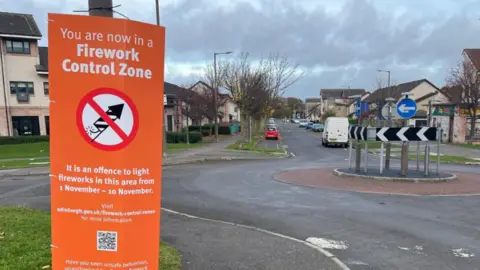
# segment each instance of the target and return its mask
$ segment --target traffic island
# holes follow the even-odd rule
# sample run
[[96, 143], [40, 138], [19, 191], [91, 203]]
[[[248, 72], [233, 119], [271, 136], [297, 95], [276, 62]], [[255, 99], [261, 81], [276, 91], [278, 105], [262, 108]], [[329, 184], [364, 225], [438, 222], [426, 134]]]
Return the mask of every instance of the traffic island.
[[339, 169], [334, 169], [333, 172], [334, 175], [342, 177], [358, 177], [377, 180], [399, 181], [416, 182], [430, 182], [447, 181], [454, 180], [457, 176], [454, 174], [441, 172], [439, 173], [431, 172], [427, 177], [423, 171], [412, 170], [408, 170], [405, 176], [402, 176], [402, 173], [400, 169], [392, 169], [384, 170], [381, 175], [378, 168], [367, 168], [367, 174], [363, 169], [359, 171], [355, 171], [354, 169], [347, 169], [341, 168]]
[[[274, 176], [275, 180], [285, 183], [296, 185], [322, 189], [369, 193], [382, 194], [411, 195], [447, 196], [464, 195], [480, 195], [480, 178], [476, 175], [472, 173], [460, 172], [445, 172], [438, 176], [432, 173], [430, 177], [442, 180], [429, 180], [418, 181], [412, 180], [416, 175], [419, 179], [423, 174], [416, 171], [409, 171], [410, 180], [404, 179], [395, 181], [394, 177], [400, 179], [400, 170], [390, 170], [393, 172], [384, 172], [383, 176], [375, 177], [373, 170], [371, 175], [354, 174], [348, 169], [326, 168], [313, 168], [311, 169], [304, 169], [287, 171], [279, 173]], [[392, 178], [387, 176], [392, 174]]]

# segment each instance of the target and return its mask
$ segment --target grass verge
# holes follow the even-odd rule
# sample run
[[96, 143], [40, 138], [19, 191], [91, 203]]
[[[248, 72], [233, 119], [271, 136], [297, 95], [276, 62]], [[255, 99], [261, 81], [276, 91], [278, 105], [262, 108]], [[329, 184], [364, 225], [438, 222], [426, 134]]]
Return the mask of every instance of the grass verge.
[[[5, 270], [51, 269], [50, 234], [50, 215], [46, 212], [24, 208], [16, 207], [0, 207], [0, 269]], [[160, 261], [162, 270], [177, 270], [181, 268], [181, 261], [179, 253], [174, 249], [161, 243]]]
[[184, 143], [176, 143], [174, 144], [168, 144], [167, 147], [167, 152], [174, 152], [186, 150], [200, 147], [206, 145], [203, 143], [188, 144]]
[[1, 161], [0, 159], [0, 169], [16, 168], [35, 167], [39, 167], [48, 166], [50, 165], [49, 160], [50, 159], [28, 159], [26, 160], [21, 160], [5, 161]]
[[24, 158], [47, 157], [49, 156], [50, 147], [48, 142], [42, 142], [38, 143], [24, 144], [4, 145], [0, 145], [0, 159]]
[[260, 153], [271, 154], [280, 153], [284, 153], [283, 149], [270, 148], [260, 147], [257, 145], [259, 141], [263, 139], [263, 135], [259, 136], [255, 136], [253, 137], [251, 142], [249, 142], [242, 140], [237, 141], [233, 143], [226, 147], [227, 149], [234, 150], [252, 151]]
[[[446, 155], [441, 155], [440, 158], [440, 162], [449, 163], [460, 163], [458, 164], [465, 163], [469, 163], [476, 162], [476, 163], [480, 162], [479, 160], [476, 160], [468, 158], [458, 156]], [[432, 162], [436, 162], [437, 158], [437, 155], [430, 155], [430, 161]], [[416, 160], [418, 156], [414, 155], [409, 155], [409, 159], [412, 160]], [[425, 155], [420, 155], [420, 160], [424, 160]]]

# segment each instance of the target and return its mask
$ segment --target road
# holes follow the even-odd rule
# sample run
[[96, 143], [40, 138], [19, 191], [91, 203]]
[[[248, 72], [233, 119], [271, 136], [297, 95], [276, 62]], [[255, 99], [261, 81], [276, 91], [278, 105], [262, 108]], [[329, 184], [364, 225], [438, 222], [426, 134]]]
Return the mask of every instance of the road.
[[[480, 269], [480, 197], [474, 196], [448, 197], [434, 197], [383, 195], [315, 189], [290, 185], [274, 181], [273, 175], [282, 171], [302, 168], [341, 167], [347, 166], [348, 151], [342, 148], [322, 148], [319, 133], [308, 132], [291, 124], [279, 124], [280, 130], [286, 149], [295, 155], [290, 159], [216, 165], [188, 165], [164, 168], [163, 197], [162, 206], [173, 210], [207, 218], [252, 226], [304, 240], [309, 239], [332, 243], [327, 249], [352, 269], [403, 269], [436, 269]], [[49, 193], [48, 178], [44, 178], [0, 181], [0, 204], [20, 204], [45, 209], [49, 208]], [[444, 169], [480, 172], [480, 168], [445, 165]], [[377, 158], [372, 156], [372, 163]]]

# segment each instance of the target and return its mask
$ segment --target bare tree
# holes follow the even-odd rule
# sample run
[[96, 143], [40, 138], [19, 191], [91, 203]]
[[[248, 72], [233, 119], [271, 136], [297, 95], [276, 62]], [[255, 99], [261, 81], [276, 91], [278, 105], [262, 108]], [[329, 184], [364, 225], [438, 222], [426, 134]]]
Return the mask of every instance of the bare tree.
[[286, 89], [303, 77], [303, 73], [298, 70], [298, 65], [294, 65], [285, 57], [278, 54], [271, 54], [267, 57], [261, 58], [258, 63], [253, 63], [248, 53], [242, 53], [235, 61], [224, 61], [219, 63], [218, 74], [220, 81], [219, 85], [227, 90], [240, 109], [242, 114], [242, 123], [248, 122], [249, 117], [253, 117], [260, 125], [256, 126], [261, 128], [262, 119], [272, 113], [276, 105], [275, 99], [281, 96]]
[[321, 106], [321, 104], [315, 104], [314, 106], [308, 107], [307, 116], [307, 118], [316, 118], [321, 119], [322, 115]]
[[469, 139], [472, 141], [475, 134], [475, 127], [477, 116], [477, 110], [479, 109], [480, 95], [480, 75], [478, 70], [471, 63], [464, 61], [454, 68], [451, 71], [446, 80], [447, 85], [444, 89], [443, 94], [449, 98], [458, 105], [467, 109], [468, 114], [470, 117], [470, 124]]

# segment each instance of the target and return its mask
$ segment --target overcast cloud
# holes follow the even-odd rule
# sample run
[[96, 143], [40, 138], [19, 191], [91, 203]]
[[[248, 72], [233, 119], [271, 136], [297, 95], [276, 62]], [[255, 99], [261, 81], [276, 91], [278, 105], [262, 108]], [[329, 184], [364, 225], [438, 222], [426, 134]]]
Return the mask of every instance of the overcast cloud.
[[[161, 22], [167, 29], [167, 46], [166, 81], [181, 84], [194, 80], [212, 57], [213, 52], [231, 51], [238, 52], [249, 52], [258, 57], [263, 53], [276, 52], [283, 53], [306, 70], [307, 77], [287, 91], [287, 95], [296, 96], [300, 98], [318, 96], [320, 88], [339, 88], [344, 86], [372, 89], [377, 78], [386, 75], [376, 72], [377, 69], [387, 69], [392, 71], [392, 80], [397, 83], [426, 78], [441, 88], [449, 69], [459, 61], [463, 48], [480, 48], [479, 0], [320, 0], [234, 0], [224, 1], [202, 0], [161, 0]], [[0, 0], [0, 10], [5, 11], [33, 14], [44, 35], [41, 45], [47, 45], [46, 19], [48, 12], [72, 13], [73, 9], [86, 9], [88, 0]], [[114, 0], [114, 4], [122, 4], [117, 10], [132, 19], [151, 23], [155, 23], [155, 0]]]

